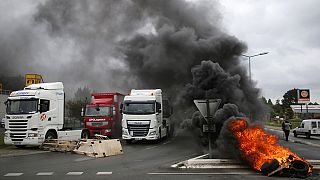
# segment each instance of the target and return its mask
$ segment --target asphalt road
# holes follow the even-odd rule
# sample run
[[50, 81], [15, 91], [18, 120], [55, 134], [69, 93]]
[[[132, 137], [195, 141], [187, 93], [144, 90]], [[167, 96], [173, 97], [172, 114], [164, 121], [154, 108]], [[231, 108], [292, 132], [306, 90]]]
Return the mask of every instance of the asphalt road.
[[[86, 156], [67, 153], [48, 152], [44, 153], [14, 156], [0, 157], [0, 179], [128, 179], [132, 180], [151, 179], [166, 179], [183, 180], [188, 179], [192, 180], [197, 179], [238, 179], [236, 180], [245, 179], [251, 180], [258, 179], [285, 179], [287, 178], [270, 177], [266, 177], [250, 169], [201, 169], [203, 170], [195, 169], [176, 169], [169, 167], [173, 164], [203, 154], [202, 149], [192, 139], [191, 135], [187, 133], [178, 133], [177, 136], [159, 143], [138, 143], [129, 145], [123, 144], [124, 154], [122, 155], [104, 158], [91, 158]], [[280, 140], [280, 144], [282, 144], [306, 159], [320, 159], [319, 148], [303, 144], [287, 142]], [[319, 171], [315, 171], [314, 176], [307, 179], [320, 179], [318, 175]]]

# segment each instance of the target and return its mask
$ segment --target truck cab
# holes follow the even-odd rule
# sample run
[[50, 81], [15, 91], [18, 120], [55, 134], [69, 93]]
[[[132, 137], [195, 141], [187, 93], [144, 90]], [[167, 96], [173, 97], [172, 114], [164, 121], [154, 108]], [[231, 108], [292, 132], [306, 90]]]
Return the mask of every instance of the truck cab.
[[73, 130], [64, 130], [64, 111], [65, 95], [63, 89], [63, 85], [60, 81], [55, 83], [47, 83], [33, 84], [28, 86], [22, 90], [12, 92], [6, 101], [5, 132], [4, 140], [5, 144], [10, 144], [18, 146], [31, 145], [37, 146], [42, 144], [45, 139], [67, 139], [72, 140], [79, 139], [89, 133], [85, 129]]
[[83, 111], [83, 117], [85, 126], [90, 132], [90, 137], [92, 137], [96, 134], [104, 135], [110, 137], [121, 137], [121, 119], [122, 117], [120, 111], [120, 105], [123, 101], [124, 95], [116, 92], [113, 93], [92, 93], [92, 100], [90, 104], [86, 105], [85, 111]]
[[132, 90], [129, 96], [125, 96], [122, 108], [123, 117], [122, 120], [122, 138], [126, 140], [129, 144], [134, 140], [159, 140], [164, 137], [168, 136], [169, 132], [170, 124], [169, 119], [164, 120], [163, 112], [164, 106], [163, 108], [164, 102], [163, 104], [162, 89], [153, 89], [149, 90]]

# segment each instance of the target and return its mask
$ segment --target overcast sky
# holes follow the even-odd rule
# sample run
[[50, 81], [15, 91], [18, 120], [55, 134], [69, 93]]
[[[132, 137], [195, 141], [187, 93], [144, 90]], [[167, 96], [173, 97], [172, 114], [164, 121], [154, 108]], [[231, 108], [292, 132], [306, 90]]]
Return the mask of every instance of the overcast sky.
[[311, 100], [320, 102], [320, 40], [320, 1], [316, 0], [254, 0], [220, 0], [222, 6], [221, 11], [223, 18], [223, 23], [228, 33], [233, 35], [247, 43], [248, 49], [247, 56], [266, 51], [271, 53], [266, 55], [253, 58], [251, 62], [252, 68], [252, 79], [257, 82], [257, 86], [262, 89], [262, 93], [265, 97], [274, 99], [281, 99], [283, 94], [288, 90], [294, 88], [307, 88], [311, 90]]
[[[221, 22], [225, 30], [228, 34], [236, 36], [240, 40], [245, 42], [248, 47], [247, 55], [252, 55], [262, 52], [269, 52], [268, 55], [256, 57], [252, 59], [252, 78], [262, 90], [262, 95], [273, 100], [280, 99], [287, 90], [294, 88], [307, 88], [311, 90], [311, 100], [320, 102], [320, 91], [319, 87], [320, 77], [320, 51], [319, 47], [320, 43], [320, 13], [319, 9], [320, 5], [320, 1], [316, 0], [240, 0], [221, 0], [219, 10], [222, 18]], [[45, 30], [43, 26], [38, 26], [34, 29], [35, 24], [30, 23], [36, 10], [39, 1], [17, 1], [5, 0], [0, 2], [0, 43], [10, 38], [24, 39], [29, 43], [31, 38], [33, 43], [27, 44], [9, 44], [16, 49], [10, 48], [10, 52], [6, 51], [3, 55], [14, 58], [15, 51], [34, 51], [41, 46], [42, 53], [37, 55], [37, 59], [33, 60], [31, 64], [27, 64], [27, 69], [24, 65], [17, 69], [23, 74], [32, 71], [41, 73], [40, 68], [51, 69], [47, 74], [47, 77], [57, 73], [54, 69], [58, 69], [63, 64], [62, 60], [57, 66], [50, 64], [49, 66], [41, 63], [45, 58], [48, 61], [59, 61], [59, 55], [65, 59], [78, 58], [70, 54], [70, 51], [75, 45], [70, 42], [65, 42], [64, 39], [58, 39], [52, 40], [49, 35], [44, 33]], [[22, 59], [34, 58], [34, 53], [32, 56], [27, 53], [23, 53]], [[2, 57], [1, 63], [10, 63], [10, 61]], [[243, 65], [248, 66], [247, 58], [243, 58]], [[61, 44], [66, 46], [61, 50]], [[50, 80], [57, 80], [53, 78], [46, 78]], [[67, 79], [69, 78], [65, 75], [61, 75]], [[13, 63], [12, 66], [18, 66]], [[71, 78], [68, 82], [72, 82]]]

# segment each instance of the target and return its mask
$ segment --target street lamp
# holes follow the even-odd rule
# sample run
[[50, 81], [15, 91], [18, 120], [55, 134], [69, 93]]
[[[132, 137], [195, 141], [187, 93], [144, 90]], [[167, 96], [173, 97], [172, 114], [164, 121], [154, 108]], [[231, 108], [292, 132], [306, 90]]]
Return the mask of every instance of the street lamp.
[[251, 58], [254, 57], [268, 54], [270, 52], [264, 52], [262, 53], [261, 53], [253, 55], [248, 55], [242, 54], [241, 56], [247, 57], [249, 61], [249, 78], [251, 82]]

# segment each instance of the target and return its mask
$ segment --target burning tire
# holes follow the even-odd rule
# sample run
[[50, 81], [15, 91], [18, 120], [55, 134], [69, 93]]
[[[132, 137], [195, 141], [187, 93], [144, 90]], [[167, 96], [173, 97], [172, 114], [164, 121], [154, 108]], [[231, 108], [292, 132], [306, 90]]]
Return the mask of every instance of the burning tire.
[[268, 162], [263, 164], [261, 168], [261, 170], [262, 174], [267, 175], [272, 172], [279, 168], [279, 162], [275, 159], [273, 160], [269, 163]]
[[306, 176], [308, 174], [309, 168], [308, 164], [300, 160], [296, 160], [292, 162], [291, 165], [291, 170], [292, 170], [294, 174], [301, 176]]

